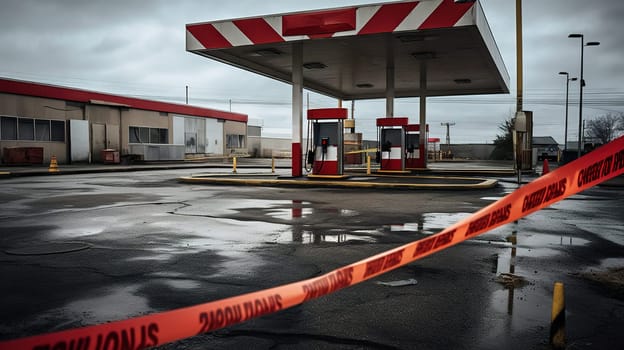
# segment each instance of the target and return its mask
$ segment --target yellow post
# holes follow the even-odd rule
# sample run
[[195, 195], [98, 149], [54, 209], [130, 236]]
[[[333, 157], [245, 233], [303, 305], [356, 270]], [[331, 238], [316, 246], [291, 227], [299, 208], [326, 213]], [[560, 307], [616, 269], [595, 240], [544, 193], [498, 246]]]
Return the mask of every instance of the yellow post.
[[550, 343], [553, 349], [565, 349], [565, 311], [564, 288], [563, 283], [557, 281], [554, 285], [552, 306], [551, 319], [550, 339]]
[[232, 171], [233, 173], [237, 173], [237, 158], [235, 157], [233, 157], [233, 167]]
[[371, 159], [370, 155], [367, 154], [367, 169], [366, 174], [369, 175], [371, 174]]
[[275, 173], [275, 159], [276, 158], [272, 157], [272, 161], [271, 165], [272, 173]]

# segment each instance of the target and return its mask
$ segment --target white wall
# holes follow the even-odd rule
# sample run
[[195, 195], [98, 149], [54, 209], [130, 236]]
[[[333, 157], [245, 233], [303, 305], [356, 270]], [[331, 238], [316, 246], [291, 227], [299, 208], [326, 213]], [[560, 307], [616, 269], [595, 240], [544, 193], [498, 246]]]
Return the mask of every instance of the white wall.
[[206, 119], [206, 153], [210, 154], [221, 155], [223, 154], [223, 122], [220, 122], [216, 119]]

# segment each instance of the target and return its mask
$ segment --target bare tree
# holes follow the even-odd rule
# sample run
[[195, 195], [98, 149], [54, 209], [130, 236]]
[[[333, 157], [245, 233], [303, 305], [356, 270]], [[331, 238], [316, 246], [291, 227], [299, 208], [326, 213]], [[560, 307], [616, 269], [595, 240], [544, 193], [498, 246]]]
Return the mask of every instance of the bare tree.
[[587, 135], [602, 144], [606, 144], [617, 137], [624, 132], [624, 113], [609, 113], [587, 121], [586, 129]]

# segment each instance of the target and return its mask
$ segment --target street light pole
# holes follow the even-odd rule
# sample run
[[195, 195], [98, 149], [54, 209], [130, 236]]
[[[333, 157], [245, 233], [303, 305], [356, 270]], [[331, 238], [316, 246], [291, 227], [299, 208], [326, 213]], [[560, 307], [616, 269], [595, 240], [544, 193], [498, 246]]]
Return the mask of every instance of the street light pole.
[[578, 147], [577, 158], [581, 158], [582, 133], [582, 129], [583, 121], [582, 117], [583, 109], [583, 88], [585, 84], [584, 79], [583, 72], [584, 62], [583, 64], [584, 56], [584, 46], [591, 46], [596, 46], [600, 44], [599, 42], [589, 42], [585, 45], [584, 40], [584, 34], [569, 34], [569, 38], [581, 38], [581, 51], [580, 74], [580, 87], [579, 110], [579, 122], [578, 129], [579, 133], [578, 138]]
[[564, 155], [567, 150], [568, 128], [568, 114], [569, 94], [569, 82], [572, 81], [576, 81], [577, 77], [569, 78], [569, 73], [567, 72], [559, 72], [560, 75], [565, 75], [566, 77], [566, 92], [565, 113], [565, 122], [564, 143]]

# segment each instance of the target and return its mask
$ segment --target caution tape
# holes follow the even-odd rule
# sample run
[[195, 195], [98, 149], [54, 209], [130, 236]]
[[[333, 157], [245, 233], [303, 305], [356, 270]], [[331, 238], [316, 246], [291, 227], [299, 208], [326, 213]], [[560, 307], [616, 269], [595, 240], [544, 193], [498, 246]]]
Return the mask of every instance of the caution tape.
[[524, 186], [457, 223], [430, 237], [413, 242], [329, 272], [321, 276], [260, 291], [188, 307], [120, 321], [0, 342], [1, 350], [103, 349], [140, 349], [175, 341], [212, 331], [295, 306], [369, 279], [447, 248], [497, 227], [513, 221], [611, 178], [624, 173], [624, 136], [583, 157], [557, 169]]

